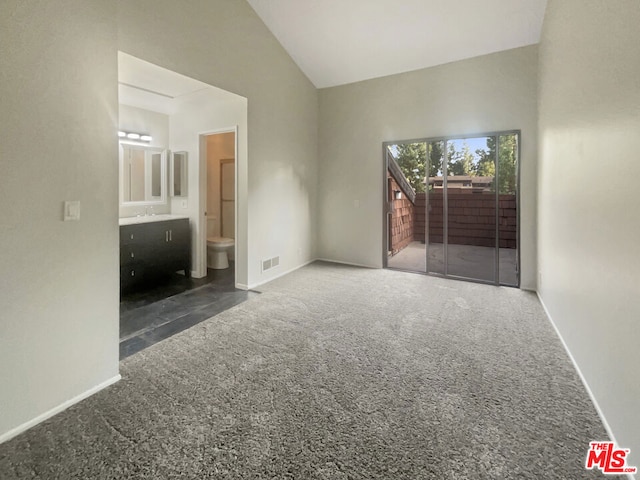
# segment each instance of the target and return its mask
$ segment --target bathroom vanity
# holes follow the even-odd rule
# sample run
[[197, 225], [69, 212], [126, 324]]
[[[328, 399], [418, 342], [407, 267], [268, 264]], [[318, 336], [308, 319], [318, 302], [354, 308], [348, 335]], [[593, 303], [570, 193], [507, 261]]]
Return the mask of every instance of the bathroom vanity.
[[120, 218], [120, 245], [121, 289], [125, 290], [160, 276], [183, 270], [186, 276], [190, 276], [190, 227], [188, 217], [176, 215], [166, 214], [125, 218]]

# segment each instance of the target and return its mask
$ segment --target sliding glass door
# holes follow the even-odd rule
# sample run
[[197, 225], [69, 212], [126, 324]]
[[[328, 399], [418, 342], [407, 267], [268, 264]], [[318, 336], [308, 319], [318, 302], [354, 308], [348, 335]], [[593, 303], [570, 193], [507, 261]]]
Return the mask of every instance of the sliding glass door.
[[[386, 184], [388, 237], [385, 266], [500, 285], [519, 286], [518, 229], [518, 175], [519, 131], [509, 131], [476, 136], [427, 139], [421, 141], [385, 143], [385, 151], [389, 161], [385, 164], [388, 183]], [[406, 233], [411, 222], [411, 240], [406, 247], [393, 240], [404, 226]], [[413, 189], [401, 186], [403, 173]], [[410, 251], [414, 257], [408, 265], [399, 260], [409, 257]], [[422, 251], [425, 256], [425, 264], [415, 260]], [[397, 212], [399, 208], [405, 215], [401, 222]], [[396, 201], [405, 198], [404, 203]]]
[[443, 180], [444, 201], [446, 212], [447, 241], [446, 246], [446, 275], [496, 283], [496, 207], [495, 174], [495, 156], [489, 147], [496, 137], [478, 137], [472, 138], [446, 140], [446, 174]]
[[385, 193], [386, 201], [386, 229], [387, 247], [385, 253], [386, 265], [391, 268], [408, 271], [426, 273], [426, 242], [425, 238], [426, 206], [425, 190], [427, 143], [422, 141], [408, 141], [388, 144], [385, 149], [386, 165], [385, 169], [386, 189]]
[[445, 246], [445, 212], [443, 192], [441, 181], [443, 177], [445, 144], [443, 140], [428, 142], [428, 160], [427, 195], [426, 222], [428, 226], [427, 257], [427, 273], [442, 275], [446, 275]]
[[499, 274], [500, 284], [511, 286], [519, 286], [519, 256], [518, 252], [519, 244], [519, 204], [518, 197], [519, 179], [518, 175], [519, 147], [519, 133], [506, 133], [497, 136], [498, 140], [498, 195], [497, 206], [498, 210], [499, 268]]

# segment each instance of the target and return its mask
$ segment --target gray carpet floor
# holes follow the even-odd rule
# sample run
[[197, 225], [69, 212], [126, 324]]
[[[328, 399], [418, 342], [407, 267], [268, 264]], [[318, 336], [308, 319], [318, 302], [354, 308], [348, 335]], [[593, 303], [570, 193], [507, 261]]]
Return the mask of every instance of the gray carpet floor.
[[386, 270], [374, 270], [315, 263], [264, 286], [256, 297], [130, 357], [120, 363], [123, 380], [0, 446], [0, 478], [5, 479], [446, 479], [499, 479], [503, 478], [562, 479], [605, 478], [583, 468], [589, 441], [607, 436], [575, 371], [533, 293]]

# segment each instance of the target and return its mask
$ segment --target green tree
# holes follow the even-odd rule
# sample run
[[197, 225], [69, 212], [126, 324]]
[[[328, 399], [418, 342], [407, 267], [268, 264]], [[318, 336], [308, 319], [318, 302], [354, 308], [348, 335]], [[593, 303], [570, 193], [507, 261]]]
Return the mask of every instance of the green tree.
[[448, 142], [448, 176], [458, 176], [462, 175], [467, 176], [476, 176], [476, 166], [474, 160], [474, 155], [470, 151], [468, 146], [465, 142], [461, 151], [458, 151], [455, 146], [454, 142]]
[[443, 141], [437, 141], [435, 142], [430, 142], [428, 146], [429, 148], [429, 177], [434, 177], [438, 176], [442, 174], [443, 150]]
[[[499, 136], [498, 157], [498, 172], [499, 194], [515, 194], [517, 181], [517, 157], [518, 147], [516, 134], [510, 134]], [[495, 140], [492, 142], [495, 144]]]
[[[487, 137], [487, 149], [476, 151], [480, 158], [478, 165], [478, 175], [485, 176], [495, 176], [496, 149], [498, 153], [498, 182], [500, 194], [516, 194], [517, 170], [517, 155], [518, 147], [516, 134], [508, 134], [497, 137]], [[497, 140], [499, 144], [496, 144]]]
[[408, 144], [400, 144], [396, 145], [396, 159], [400, 168], [414, 190], [419, 193], [425, 192], [426, 160], [426, 143], [412, 143]]
[[475, 151], [479, 159], [477, 165], [477, 175], [484, 177], [495, 177], [495, 161], [489, 154], [486, 150], [481, 150], [479, 149]]

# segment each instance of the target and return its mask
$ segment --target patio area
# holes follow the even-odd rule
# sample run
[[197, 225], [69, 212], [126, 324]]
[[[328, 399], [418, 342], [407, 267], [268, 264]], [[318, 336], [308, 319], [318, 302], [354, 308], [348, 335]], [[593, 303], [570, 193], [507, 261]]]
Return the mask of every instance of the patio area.
[[[449, 244], [448, 249], [448, 273], [449, 275], [494, 282], [495, 248], [469, 245], [463, 245]], [[395, 255], [388, 257], [388, 268], [427, 273], [427, 265], [426, 244], [415, 240]], [[518, 286], [517, 269], [517, 250], [509, 248], [499, 248], [499, 267], [500, 283], [512, 286]], [[438, 243], [429, 245], [429, 273], [444, 274], [444, 249], [443, 244]]]

